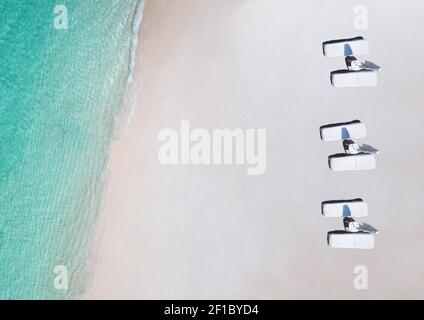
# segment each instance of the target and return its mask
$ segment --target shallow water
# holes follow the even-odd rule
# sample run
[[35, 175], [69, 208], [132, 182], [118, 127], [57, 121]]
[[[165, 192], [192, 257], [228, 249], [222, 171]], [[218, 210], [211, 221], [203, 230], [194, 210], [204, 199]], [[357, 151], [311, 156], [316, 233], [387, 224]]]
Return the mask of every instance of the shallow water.
[[[67, 30], [56, 30], [53, 25], [55, 0], [28, 0], [24, 1], [2, 0], [0, 4], [0, 299], [74, 298], [84, 289], [85, 271], [91, 231], [99, 203], [102, 187], [102, 177], [105, 168], [114, 120], [119, 110], [130, 69], [137, 12], [142, 8], [139, 0], [86, 1], [82, 0], [61, 1], [68, 9], [69, 24]], [[68, 290], [54, 288], [55, 275], [54, 268], [59, 265], [66, 266], [69, 275]]]

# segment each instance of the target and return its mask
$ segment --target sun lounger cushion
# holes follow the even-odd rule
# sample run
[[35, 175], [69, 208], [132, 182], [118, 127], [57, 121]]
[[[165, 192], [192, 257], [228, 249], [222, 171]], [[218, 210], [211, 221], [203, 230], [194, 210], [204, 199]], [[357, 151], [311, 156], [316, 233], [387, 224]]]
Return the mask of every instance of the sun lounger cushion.
[[363, 232], [357, 232], [351, 233], [353, 232], [339, 231], [330, 231], [327, 236], [328, 245], [333, 248], [338, 248], [361, 249], [370, 249], [374, 248], [374, 235], [369, 233]]
[[323, 43], [323, 52], [326, 57], [334, 57], [354, 55], [365, 55], [369, 53], [369, 46], [368, 41], [361, 37], [356, 37], [356, 38], [327, 41]]
[[368, 204], [361, 199], [353, 199], [351, 200], [338, 200], [326, 201], [322, 202], [322, 215], [326, 217], [364, 217], [368, 215]]
[[330, 73], [331, 82], [334, 87], [372, 87], [377, 85], [378, 79], [376, 71], [364, 70], [357, 71], [345, 70], [337, 70]]
[[330, 169], [334, 171], [347, 171], [366, 170], [370, 170], [375, 169], [376, 165], [376, 160], [374, 154], [360, 153], [358, 154], [337, 154], [329, 156], [328, 160]]
[[367, 134], [367, 130], [365, 125], [358, 120], [354, 120], [354, 121], [342, 123], [333, 124], [322, 126], [320, 128], [321, 139], [324, 141], [336, 141], [349, 139], [353, 139], [364, 138]]

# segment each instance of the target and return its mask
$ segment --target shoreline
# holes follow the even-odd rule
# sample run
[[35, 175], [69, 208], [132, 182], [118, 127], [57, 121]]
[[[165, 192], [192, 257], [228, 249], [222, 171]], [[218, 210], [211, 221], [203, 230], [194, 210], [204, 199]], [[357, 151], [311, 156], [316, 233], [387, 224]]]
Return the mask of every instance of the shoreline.
[[[337, 90], [328, 83], [328, 74], [341, 62], [322, 57], [322, 41], [357, 36], [351, 21], [354, 1], [342, 4], [336, 0], [314, 3], [304, 0], [297, 2], [227, 0], [205, 1], [192, 0], [164, 1], [146, 0], [140, 27], [133, 75], [116, 128], [115, 138], [111, 145], [101, 204], [95, 227], [89, 265], [90, 272], [84, 299], [358, 299], [409, 297], [418, 297], [424, 295], [419, 283], [424, 260], [411, 256], [405, 248], [418, 252], [421, 235], [418, 222], [422, 221], [419, 205], [421, 181], [416, 165], [424, 155], [415, 148], [420, 143], [405, 136], [401, 122], [409, 123], [419, 137], [419, 118], [399, 111], [398, 102], [402, 101], [417, 114], [422, 115], [420, 99], [408, 94], [409, 87], [398, 77], [389, 77], [389, 73], [403, 74], [403, 66], [395, 61], [403, 46], [411, 46], [412, 51], [421, 50], [420, 44], [402, 36], [402, 29], [386, 34], [384, 19], [374, 21], [373, 28], [360, 33], [372, 43], [371, 60], [379, 62], [384, 68], [377, 88], [358, 90]], [[165, 128], [177, 128], [182, 121], [189, 121], [192, 128], [266, 128], [268, 135], [267, 173], [261, 176], [247, 176], [243, 168], [235, 166], [165, 166], [158, 162], [158, 132]], [[323, 124], [360, 119], [369, 127], [369, 141], [381, 149], [376, 170], [369, 172], [335, 174], [328, 169], [326, 159], [338, 147], [320, 142], [318, 129]], [[339, 221], [322, 218], [319, 205], [323, 200], [361, 197], [370, 204], [369, 223], [382, 228], [373, 252], [331, 250], [326, 243], [327, 231], [341, 227]], [[357, 291], [352, 286], [352, 270], [356, 264], [367, 265], [373, 280], [368, 291]], [[379, 17], [412, 15], [410, 9], [387, 5]], [[398, 198], [400, 190], [407, 190], [407, 200], [394, 206], [386, 200]], [[394, 217], [401, 211], [407, 211], [409, 220], [402, 225]], [[412, 83], [421, 84], [422, 78], [418, 71], [411, 71]], [[403, 154], [392, 152], [394, 144], [403, 144]], [[393, 46], [392, 36], [400, 37], [401, 46]], [[406, 168], [398, 165], [407, 161], [415, 165]], [[386, 53], [386, 46], [394, 51], [389, 57]], [[393, 127], [403, 135], [393, 135]], [[370, 4], [370, 9], [377, 10], [376, 4]], [[399, 93], [391, 88], [404, 88]], [[419, 55], [411, 57], [418, 63]], [[402, 268], [408, 262], [411, 268]]]
[[141, 31], [143, 22], [144, 8], [146, 0], [140, 0], [139, 7], [134, 18], [135, 24], [133, 31], [137, 30], [132, 43], [134, 47], [132, 49], [130, 55], [131, 56], [128, 67], [130, 71], [127, 80], [126, 91], [122, 98], [122, 102], [121, 111], [116, 118], [112, 134], [112, 141], [109, 150], [109, 159], [105, 173], [103, 183], [103, 189], [100, 202], [100, 206], [92, 237], [92, 243], [90, 247], [89, 259], [87, 268], [88, 270], [86, 278], [87, 281], [85, 291], [81, 294], [81, 298], [86, 299], [94, 299], [97, 295], [96, 291], [91, 288], [96, 281], [96, 269], [99, 263], [99, 257], [104, 250], [105, 242], [105, 231], [110, 225], [107, 220], [115, 214], [109, 210], [109, 198], [111, 191], [111, 187], [115, 177], [113, 168], [114, 159], [118, 157], [119, 151], [117, 151], [125, 138], [130, 127], [132, 118], [137, 108], [136, 103], [138, 99], [138, 88], [140, 80], [140, 73], [135, 71], [142, 62], [142, 33]]
[[[131, 46], [132, 17], [135, 12], [136, 1], [102, 3], [98, 2], [83, 2], [73, 3], [71, 13], [64, 29], [58, 29], [54, 22], [57, 7], [45, 2], [35, 6], [26, 2], [18, 7], [7, 0], [2, 7], [2, 48], [1, 105], [0, 156], [1, 171], [0, 184], [1, 195], [0, 212], [0, 258], [2, 265], [0, 276], [0, 299], [74, 299], [84, 290], [88, 253], [103, 186], [102, 182], [111, 140], [114, 119], [119, 112], [128, 73], [128, 51]], [[54, 282], [57, 268], [64, 270], [71, 279], [67, 290], [58, 289]], [[61, 4], [64, 14], [69, 4]]]
[[79, 298], [84, 297], [87, 289], [87, 285], [91, 282], [90, 276], [94, 273], [91, 267], [92, 254], [94, 239], [98, 224], [99, 217], [103, 208], [104, 198], [108, 196], [109, 185], [110, 181], [109, 166], [114, 144], [119, 141], [120, 137], [125, 131], [128, 126], [129, 116], [133, 111], [132, 106], [128, 106], [126, 101], [131, 93], [129, 89], [133, 80], [133, 69], [137, 58], [138, 44], [138, 36], [143, 16], [143, 12], [145, 0], [136, 0], [136, 4], [134, 8], [134, 13], [131, 22], [131, 39], [128, 47], [129, 51], [127, 68], [122, 68], [129, 70], [123, 79], [122, 92], [120, 98], [119, 108], [114, 117], [110, 129], [110, 143], [105, 154], [106, 158], [106, 163], [100, 177], [101, 183], [100, 189], [101, 189], [97, 210], [94, 214], [93, 222], [90, 228], [88, 243], [85, 254], [87, 258], [85, 262], [81, 262], [80, 270], [74, 275], [79, 278], [78, 290], [69, 294], [68, 297]]

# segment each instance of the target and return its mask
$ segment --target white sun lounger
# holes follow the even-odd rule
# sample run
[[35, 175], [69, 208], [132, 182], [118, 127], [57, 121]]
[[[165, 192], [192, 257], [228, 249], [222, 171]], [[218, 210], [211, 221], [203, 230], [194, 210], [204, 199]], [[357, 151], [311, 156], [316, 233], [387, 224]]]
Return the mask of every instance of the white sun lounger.
[[377, 71], [363, 70], [356, 71], [346, 70], [337, 70], [330, 73], [331, 82], [334, 87], [373, 87], [377, 85], [378, 80]]
[[322, 215], [326, 217], [364, 217], [368, 215], [368, 204], [361, 199], [353, 199], [351, 200], [336, 200], [326, 201], [322, 202]]
[[330, 231], [327, 236], [328, 245], [333, 248], [337, 248], [360, 249], [374, 249], [374, 235], [370, 233], [364, 232], [358, 232], [336, 231]]
[[349, 139], [353, 139], [364, 138], [367, 134], [367, 130], [365, 125], [358, 120], [356, 120], [349, 122], [332, 124], [323, 126], [320, 127], [320, 133], [322, 141], [336, 141]]
[[334, 57], [355, 55], [365, 55], [369, 53], [369, 46], [368, 41], [361, 37], [355, 37], [357, 38], [343, 39], [337, 40], [327, 41], [323, 43], [323, 52], [326, 57]]
[[375, 155], [371, 154], [363, 153], [357, 154], [337, 154], [329, 156], [328, 160], [330, 169], [334, 171], [348, 171], [367, 170], [371, 170], [376, 168], [376, 162]]

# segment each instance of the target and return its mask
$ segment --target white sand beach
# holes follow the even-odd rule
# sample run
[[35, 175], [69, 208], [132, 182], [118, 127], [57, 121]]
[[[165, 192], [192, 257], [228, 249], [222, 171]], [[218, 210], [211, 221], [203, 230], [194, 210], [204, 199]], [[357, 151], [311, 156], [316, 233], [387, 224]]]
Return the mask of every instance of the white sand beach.
[[[422, 253], [424, 217], [421, 201], [424, 194], [424, 96], [421, 58], [424, 52], [422, 36], [424, 2], [417, 0], [409, 0], [407, 5], [395, 0], [360, 2], [368, 7], [369, 29], [356, 31], [353, 26], [355, 1], [323, 0], [146, 0], [139, 35], [135, 70], [111, 151], [103, 199], [95, 231], [90, 263], [90, 279], [84, 298], [91, 299], [316, 299], [424, 298], [424, 257]], [[158, 162], [159, 132], [166, 128], [179, 129], [181, 121], [187, 120], [193, 128], [267, 129], [267, 169], [264, 175], [248, 176], [244, 165], [163, 165]], [[361, 197], [369, 203], [369, 215], [365, 221], [379, 228], [375, 249], [367, 251], [330, 249], [326, 242], [327, 231], [342, 229], [341, 220], [321, 217], [320, 201]], [[319, 129], [321, 125], [359, 119], [367, 125], [368, 135], [364, 141], [380, 149], [376, 170], [364, 172], [330, 172], [326, 156], [342, 151], [341, 143], [325, 143], [320, 140]], [[377, 87], [346, 89], [330, 87], [329, 72], [344, 67], [344, 58], [324, 58], [321, 47], [322, 41], [359, 36], [365, 36], [370, 42], [370, 54], [366, 58], [382, 66]], [[369, 273], [369, 290], [355, 290], [352, 284], [355, 265], [366, 265]]]

